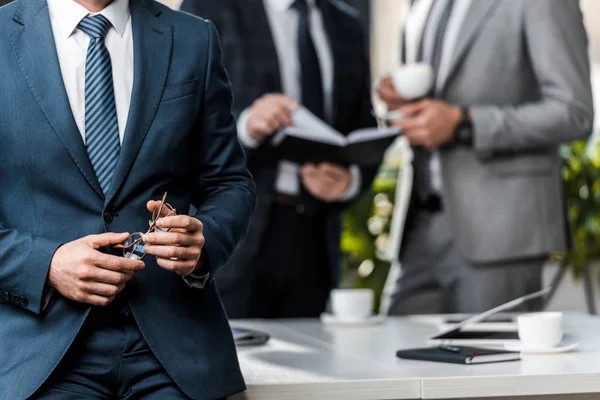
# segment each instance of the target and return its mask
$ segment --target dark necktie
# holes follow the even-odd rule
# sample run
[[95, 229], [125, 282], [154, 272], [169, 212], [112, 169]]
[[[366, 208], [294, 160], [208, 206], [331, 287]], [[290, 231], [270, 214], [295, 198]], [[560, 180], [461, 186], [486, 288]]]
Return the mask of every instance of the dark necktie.
[[[302, 104], [316, 116], [321, 119], [325, 120], [324, 99], [324, 94], [321, 69], [317, 52], [311, 35], [310, 16], [310, 11], [307, 0], [296, 0], [292, 7], [298, 12], [298, 54], [301, 76], [300, 82], [301, 88]], [[310, 215], [314, 215], [318, 209], [319, 202], [315, 197], [311, 195], [303, 185], [300, 185], [300, 192], [298, 198], [298, 211], [304, 214]]]
[[111, 58], [104, 41], [106, 35], [112, 24], [102, 15], [96, 15], [82, 19], [78, 27], [91, 38], [86, 57], [85, 88], [85, 132], [87, 152], [100, 185], [105, 195], [108, 194], [120, 152], [120, 145], [117, 115], [113, 83]]
[[[436, 2], [445, 1], [445, 4], [434, 31], [434, 39], [430, 62], [434, 73], [435, 81], [432, 94], [435, 97], [435, 89], [439, 76], [439, 70], [441, 62], [447, 28], [453, 9], [455, 0], [436, 0]], [[416, 193], [420, 201], [426, 203], [433, 193], [432, 181], [430, 168], [431, 152], [424, 148], [419, 147], [415, 149], [415, 159], [414, 157], [415, 167], [414, 176]]]
[[296, 0], [293, 5], [298, 14], [298, 54], [300, 63], [302, 95], [302, 104], [319, 118], [324, 119], [325, 115], [324, 108], [324, 93], [321, 69], [317, 52], [312, 38], [310, 24], [310, 11], [306, 0]]

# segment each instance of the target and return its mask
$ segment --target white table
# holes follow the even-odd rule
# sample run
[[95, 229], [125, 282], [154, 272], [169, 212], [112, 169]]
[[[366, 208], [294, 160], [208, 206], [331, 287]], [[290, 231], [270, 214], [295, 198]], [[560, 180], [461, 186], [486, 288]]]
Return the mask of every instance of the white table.
[[285, 400], [326, 399], [363, 400], [408, 399], [517, 398], [559, 400], [568, 399], [586, 400], [600, 399], [600, 319], [580, 314], [566, 315], [566, 333], [582, 345], [577, 351], [562, 355], [523, 356], [523, 361], [485, 365], [467, 366], [400, 360], [395, 357], [396, 349], [424, 346], [426, 338], [436, 331], [436, 317], [417, 317], [402, 319], [389, 319], [381, 326], [358, 328], [337, 328], [327, 327], [316, 321], [232, 322], [232, 325], [264, 330], [272, 334], [272, 340], [265, 346], [239, 349], [241, 366], [249, 388], [247, 392], [235, 399]]

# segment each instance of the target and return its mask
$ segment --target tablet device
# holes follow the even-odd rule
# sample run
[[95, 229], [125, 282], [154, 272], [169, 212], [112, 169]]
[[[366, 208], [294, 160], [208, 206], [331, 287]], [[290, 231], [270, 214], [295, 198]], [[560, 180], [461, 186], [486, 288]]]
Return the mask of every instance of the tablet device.
[[429, 338], [429, 342], [435, 344], [462, 345], [492, 345], [519, 344], [518, 332], [514, 331], [503, 331], [485, 330], [480, 327], [476, 329], [469, 329], [469, 327], [498, 314], [509, 310], [519, 306], [527, 302], [547, 295], [551, 291], [550, 287], [537, 292], [524, 296], [482, 313], [466, 319], [455, 325], [441, 331]]

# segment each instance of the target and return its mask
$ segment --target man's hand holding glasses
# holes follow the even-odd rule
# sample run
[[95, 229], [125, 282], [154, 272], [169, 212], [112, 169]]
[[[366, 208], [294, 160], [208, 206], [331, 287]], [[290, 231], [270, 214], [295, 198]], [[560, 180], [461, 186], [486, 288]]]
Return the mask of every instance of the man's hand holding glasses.
[[141, 260], [129, 259], [110, 255], [100, 252], [100, 248], [122, 243], [129, 237], [128, 233], [119, 234], [113, 233], [106, 233], [97, 235], [91, 235], [65, 244], [56, 251], [52, 260], [49, 272], [48, 284], [66, 298], [95, 306], [105, 306], [111, 303], [124, 288], [127, 282], [133, 277], [134, 273], [144, 268], [144, 264]]
[[[143, 240], [146, 244], [145, 249], [146, 253], [156, 257], [158, 265], [163, 268], [184, 277], [189, 276], [200, 269], [203, 264], [202, 250], [205, 242], [203, 231], [203, 225], [198, 219], [185, 215], [174, 215], [168, 209], [164, 208], [156, 223], [158, 229], [143, 236]], [[157, 201], [151, 201], [146, 205], [149, 211], [154, 212], [161, 203]]]
[[123, 254], [125, 258], [141, 260], [148, 254], [155, 256], [159, 266], [167, 270], [174, 272], [183, 277], [187, 277], [200, 270], [203, 265], [202, 250], [205, 242], [202, 222], [192, 217], [184, 215], [177, 215], [176, 210], [169, 204], [165, 202], [167, 193], [165, 193], [161, 201], [149, 201], [146, 206], [152, 214], [152, 218], [149, 222], [149, 230], [145, 233], [138, 232], [130, 235], [124, 244], [113, 247], [123, 249]]

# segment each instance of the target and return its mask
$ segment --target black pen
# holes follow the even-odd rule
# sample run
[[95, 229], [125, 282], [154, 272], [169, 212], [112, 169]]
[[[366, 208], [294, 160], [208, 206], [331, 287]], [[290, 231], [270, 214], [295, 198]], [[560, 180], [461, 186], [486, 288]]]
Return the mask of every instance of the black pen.
[[440, 345], [439, 344], [438, 349], [448, 352], [456, 353], [460, 353], [461, 351], [461, 349], [460, 348], [446, 345]]

